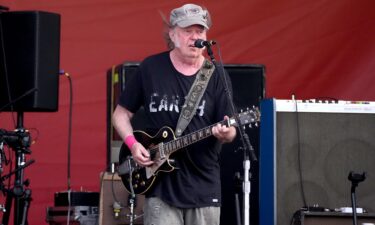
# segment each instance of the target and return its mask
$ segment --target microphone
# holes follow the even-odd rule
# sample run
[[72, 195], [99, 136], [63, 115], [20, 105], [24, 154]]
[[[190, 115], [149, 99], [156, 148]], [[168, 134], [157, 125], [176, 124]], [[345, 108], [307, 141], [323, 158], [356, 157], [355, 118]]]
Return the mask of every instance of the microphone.
[[194, 42], [194, 46], [198, 48], [210, 47], [211, 46], [216, 44], [216, 41], [212, 40], [206, 40], [198, 39]]

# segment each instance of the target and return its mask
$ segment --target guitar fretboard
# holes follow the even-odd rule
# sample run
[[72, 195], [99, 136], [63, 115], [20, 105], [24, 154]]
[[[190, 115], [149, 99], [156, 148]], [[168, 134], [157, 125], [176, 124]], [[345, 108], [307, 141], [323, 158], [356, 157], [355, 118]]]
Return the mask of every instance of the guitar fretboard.
[[216, 125], [216, 124], [209, 126], [191, 133], [187, 135], [181, 137], [170, 141], [163, 144], [163, 149], [165, 154], [170, 154], [180, 149], [199, 141], [208, 137], [212, 135], [212, 127]]

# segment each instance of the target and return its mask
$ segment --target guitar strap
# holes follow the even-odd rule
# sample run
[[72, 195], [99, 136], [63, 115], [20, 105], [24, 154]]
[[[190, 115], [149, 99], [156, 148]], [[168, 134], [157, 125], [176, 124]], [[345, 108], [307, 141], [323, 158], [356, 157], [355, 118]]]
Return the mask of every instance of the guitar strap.
[[179, 119], [176, 128], [175, 133], [177, 137], [181, 136], [183, 132], [186, 128], [195, 114], [199, 103], [206, 89], [207, 85], [214, 70], [215, 66], [209, 61], [206, 58], [204, 62], [196, 77], [196, 78], [188, 94], [185, 98], [185, 101], [181, 111]]

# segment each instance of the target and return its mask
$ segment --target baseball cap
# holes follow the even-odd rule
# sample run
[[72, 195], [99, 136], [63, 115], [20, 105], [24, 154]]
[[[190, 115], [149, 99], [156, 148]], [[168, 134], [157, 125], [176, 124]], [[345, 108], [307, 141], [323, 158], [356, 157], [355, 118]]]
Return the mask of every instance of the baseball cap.
[[177, 25], [178, 26], [184, 28], [193, 25], [197, 25], [195, 24], [201, 25], [207, 29], [211, 28], [211, 21], [210, 16], [208, 11], [204, 9], [200, 6], [193, 4], [186, 4], [178, 8], [172, 10], [170, 14], [170, 24], [173, 26]]

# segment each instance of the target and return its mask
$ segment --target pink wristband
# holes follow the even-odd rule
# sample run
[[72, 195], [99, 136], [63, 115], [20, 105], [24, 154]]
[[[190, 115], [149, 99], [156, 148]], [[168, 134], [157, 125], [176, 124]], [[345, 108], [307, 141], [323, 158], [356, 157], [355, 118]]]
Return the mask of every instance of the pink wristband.
[[130, 135], [125, 138], [125, 143], [129, 149], [130, 150], [131, 150], [133, 145], [136, 143], [137, 143], [137, 141], [134, 136], [135, 135]]

